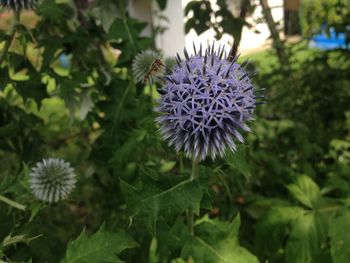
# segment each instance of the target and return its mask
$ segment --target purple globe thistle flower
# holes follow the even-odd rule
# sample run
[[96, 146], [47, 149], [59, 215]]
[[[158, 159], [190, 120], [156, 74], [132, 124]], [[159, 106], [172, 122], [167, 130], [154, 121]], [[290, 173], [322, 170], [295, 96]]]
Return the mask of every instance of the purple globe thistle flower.
[[1, 7], [13, 10], [18, 11], [25, 9], [32, 9], [36, 8], [40, 1], [41, 0], [0, 0], [0, 5]]
[[258, 97], [254, 95], [253, 85], [251, 81], [252, 73], [247, 73], [244, 67], [246, 63], [240, 65], [236, 62], [238, 57], [227, 56], [223, 47], [215, 50], [214, 44], [206, 49], [203, 54], [201, 45], [198, 53], [194, 44], [194, 55], [190, 56], [185, 48], [184, 51], [185, 61], [177, 53], [177, 63], [169, 74], [164, 77], [164, 85], [158, 107], [154, 109], [162, 115], [155, 120], [160, 126], [161, 133], [171, 146], [175, 146], [176, 151], [184, 151], [186, 155], [199, 160], [203, 160], [209, 156], [214, 159], [218, 156], [223, 157], [226, 149], [235, 151], [236, 147], [235, 141], [243, 142], [242, 131], [250, 131], [246, 123], [253, 119], [253, 112], [257, 104]]

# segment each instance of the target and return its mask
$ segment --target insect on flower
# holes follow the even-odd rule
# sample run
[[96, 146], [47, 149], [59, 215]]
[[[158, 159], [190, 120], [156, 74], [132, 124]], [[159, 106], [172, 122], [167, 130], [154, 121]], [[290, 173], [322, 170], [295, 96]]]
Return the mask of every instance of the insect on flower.
[[163, 76], [163, 91], [159, 100], [159, 106], [154, 109], [161, 114], [155, 121], [160, 125], [160, 131], [165, 140], [169, 140], [169, 145], [175, 146], [176, 151], [184, 151], [186, 155], [198, 160], [203, 160], [209, 156], [214, 159], [218, 156], [224, 157], [227, 148], [235, 152], [236, 146], [235, 141], [243, 142], [242, 131], [251, 131], [246, 123], [253, 119], [253, 113], [259, 99], [264, 97], [254, 95], [255, 91], [251, 79], [253, 74], [245, 71], [244, 66], [237, 63], [237, 57], [226, 56], [224, 47], [220, 47], [216, 51], [214, 44], [207, 47], [204, 53], [201, 45], [198, 52], [193, 44], [194, 55], [189, 55], [188, 51], [184, 49], [185, 60], [177, 54], [175, 67]]
[[152, 80], [163, 71], [165, 70], [163, 69], [167, 67], [166, 66], [162, 61], [160, 58], [156, 58], [152, 64], [150, 65], [149, 69], [146, 73], [143, 80], [144, 82], [145, 83]]
[[159, 62], [155, 63], [158, 65], [154, 65], [152, 70], [152, 65], [154, 64], [157, 59], [161, 62], [160, 58], [160, 54], [155, 51], [151, 50], [146, 50], [136, 55], [135, 59], [133, 60], [132, 69], [133, 76], [134, 76], [137, 82], [144, 82], [148, 81], [152, 84], [156, 77], [156, 74], [161, 73], [160, 70], [162, 68]]

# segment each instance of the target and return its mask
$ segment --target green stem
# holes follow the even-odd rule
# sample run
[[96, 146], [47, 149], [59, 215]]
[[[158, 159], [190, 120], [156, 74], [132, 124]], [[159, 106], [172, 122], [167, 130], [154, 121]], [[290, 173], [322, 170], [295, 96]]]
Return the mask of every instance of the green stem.
[[[194, 215], [193, 208], [189, 208], [187, 212], [187, 224], [190, 235], [194, 236]], [[199, 177], [199, 162], [197, 159], [193, 159], [192, 166], [192, 171], [190, 176], [190, 180], [192, 181]]]
[[120, 13], [123, 23], [127, 32], [128, 37], [131, 45], [130, 47], [131, 47], [135, 55], [137, 52], [136, 44], [134, 40], [130, 29], [129, 26], [126, 15], [125, 7], [123, 1], [120, 1], [119, 5]]
[[0, 55], [0, 66], [1, 66], [10, 47], [13, 40], [15, 36], [17, 26], [20, 22], [20, 11], [14, 11], [13, 16], [12, 26], [9, 33], [9, 37], [6, 41], [2, 51]]
[[184, 157], [183, 152], [181, 152], [178, 154], [179, 160], [179, 172], [181, 176], [184, 172], [184, 163], [183, 159]]
[[1, 201], [11, 206], [20, 210], [25, 211], [26, 208], [27, 207], [14, 201], [2, 195], [0, 195], [0, 201]]
[[[132, 87], [136, 85], [133, 82], [133, 81], [130, 81], [129, 84], [124, 91], [121, 99], [117, 108], [116, 113], [114, 118], [112, 127], [111, 132], [111, 134], [114, 134], [117, 123], [118, 123], [120, 114], [124, 105], [125, 99], [126, 101], [127, 96], [131, 90]], [[132, 80], [132, 78], [130, 79]]]
[[194, 179], [198, 178], [199, 174], [199, 161], [200, 160], [194, 159], [192, 163], [192, 171], [190, 179], [192, 180], [196, 180]]

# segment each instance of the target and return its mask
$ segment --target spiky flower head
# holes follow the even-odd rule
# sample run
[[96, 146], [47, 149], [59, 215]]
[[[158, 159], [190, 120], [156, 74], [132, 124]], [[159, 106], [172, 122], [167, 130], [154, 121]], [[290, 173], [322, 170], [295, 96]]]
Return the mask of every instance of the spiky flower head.
[[39, 3], [41, 1], [39, 0], [0, 0], [0, 5], [1, 7], [13, 10], [18, 11], [25, 9], [35, 9]]
[[243, 142], [242, 131], [251, 131], [246, 123], [252, 119], [252, 115], [256, 105], [258, 97], [254, 96], [251, 74], [246, 72], [243, 65], [238, 65], [236, 57], [227, 56], [223, 47], [215, 50], [214, 44], [203, 51], [201, 45], [198, 53], [194, 44], [194, 55], [190, 56], [185, 48], [183, 61], [177, 53], [177, 64], [173, 67], [172, 72], [166, 75], [164, 79], [164, 85], [158, 107], [154, 109], [161, 114], [156, 120], [160, 127], [161, 133], [165, 139], [169, 141], [169, 145], [175, 146], [176, 151], [184, 151], [186, 155], [199, 160], [203, 160], [209, 156], [214, 159], [218, 156], [223, 157], [226, 149], [235, 151], [236, 147], [235, 141]]
[[132, 71], [135, 78], [137, 82], [147, 82], [147, 81], [152, 84], [155, 82], [156, 78], [162, 75], [164, 71], [162, 64], [157, 64], [156, 61], [160, 61], [159, 58], [160, 58], [160, 54], [153, 50], [146, 50], [136, 55], [133, 61], [132, 66]]
[[57, 158], [48, 158], [36, 163], [35, 167], [31, 170], [29, 183], [33, 194], [39, 199], [46, 202], [52, 203], [66, 198], [71, 192], [74, 189], [76, 181], [75, 177], [74, 170], [69, 163], [61, 159]]

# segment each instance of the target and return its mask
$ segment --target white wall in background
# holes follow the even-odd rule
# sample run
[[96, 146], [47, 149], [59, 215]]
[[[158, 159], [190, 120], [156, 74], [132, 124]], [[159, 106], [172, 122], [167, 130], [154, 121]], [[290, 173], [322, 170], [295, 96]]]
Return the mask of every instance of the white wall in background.
[[[241, 45], [240, 43], [239, 51], [242, 55], [257, 51], [267, 46], [270, 42], [268, 39], [270, 35], [267, 25], [264, 23], [259, 25], [255, 28], [262, 33], [258, 34], [254, 33], [254, 32], [246, 27], [244, 27], [242, 34]], [[201, 43], [206, 44], [209, 39], [211, 43], [214, 38], [214, 34], [215, 34], [213, 30], [209, 30], [202, 35], [198, 36], [194, 30], [191, 30], [186, 36], [186, 47], [191, 47], [193, 41], [196, 43], [203, 42]], [[271, 8], [272, 14], [274, 18], [275, 22], [281, 21], [283, 18], [283, 0], [269, 0], [268, 2]], [[262, 11], [260, 7], [258, 7], [251, 18], [249, 18], [249, 21], [262, 17]], [[219, 44], [224, 44], [233, 43], [232, 37], [228, 35], [224, 35]], [[184, 8], [190, 0], [182, 0], [183, 6]], [[239, 1], [237, 0], [227, 0], [230, 1]]]
[[[240, 45], [240, 50], [242, 54], [256, 51], [264, 47], [271, 45], [271, 41], [267, 39], [270, 37], [270, 32], [266, 23], [261, 23], [256, 26], [256, 29], [262, 33], [256, 34], [251, 30], [246, 27], [244, 27], [242, 34], [242, 39]], [[284, 11], [283, 10], [283, 0], [269, 0], [268, 2], [275, 22], [280, 22], [280, 25], [283, 26]], [[262, 17], [262, 10], [259, 5], [255, 11], [252, 17], [247, 20], [250, 22], [255, 19]]]
[[[183, 8], [181, 0], [168, 0], [166, 8], [164, 11], [160, 12], [156, 4], [151, 5], [156, 1], [148, 0], [129, 0], [129, 11], [131, 16], [143, 21], [149, 22], [153, 21], [154, 26], [163, 26], [168, 28], [165, 32], [157, 37], [156, 42], [157, 47], [163, 50], [165, 56], [174, 56], [175, 52], [180, 52], [183, 50], [185, 43], [185, 38], [183, 20]], [[150, 35], [151, 29], [149, 26], [143, 33], [146, 35]], [[165, 21], [159, 18], [159, 14], [165, 16], [170, 21]]]
[[[173, 56], [177, 52], [182, 52], [184, 45], [192, 52], [192, 42], [194, 42], [198, 45], [201, 43], [206, 45], [208, 41], [212, 42], [214, 39], [214, 31], [210, 30], [200, 36], [197, 35], [193, 29], [185, 37], [184, 32], [184, 22], [183, 11], [185, 7], [190, 0], [168, 0], [167, 7], [161, 14], [165, 16], [170, 20], [167, 22], [157, 18], [159, 11], [153, 0], [129, 0], [129, 10], [131, 16], [150, 23], [153, 19], [153, 25], [159, 25], [168, 27], [164, 34], [160, 36], [155, 40], [158, 48], [162, 49], [166, 56]], [[255, 28], [262, 33], [257, 34], [246, 27], [243, 28], [242, 38], [239, 50], [243, 55], [260, 50], [265, 47], [270, 45], [271, 42], [268, 40], [270, 33], [266, 24], [262, 23]], [[282, 21], [283, 17], [283, 0], [268, 0], [275, 22]], [[226, 45], [233, 42], [232, 36], [225, 35], [218, 44], [224, 44]], [[262, 11], [260, 7], [258, 7], [251, 18], [249, 18], [250, 21], [262, 17]], [[150, 35], [151, 30], [149, 26], [144, 32], [145, 35]], [[238, 0], [226, 0], [229, 1], [240, 1]], [[152, 2], [154, 6], [150, 6]]]

